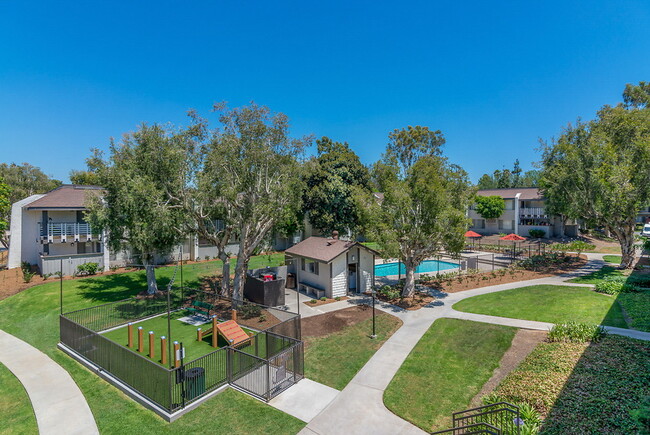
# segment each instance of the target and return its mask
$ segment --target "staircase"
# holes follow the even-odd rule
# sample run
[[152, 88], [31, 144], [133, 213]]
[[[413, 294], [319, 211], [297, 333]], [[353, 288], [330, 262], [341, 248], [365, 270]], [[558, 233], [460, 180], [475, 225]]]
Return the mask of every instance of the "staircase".
[[435, 432], [431, 434], [466, 435], [519, 435], [524, 422], [520, 417], [520, 412], [518, 407], [506, 402], [501, 402], [457, 412], [453, 414], [453, 428]]

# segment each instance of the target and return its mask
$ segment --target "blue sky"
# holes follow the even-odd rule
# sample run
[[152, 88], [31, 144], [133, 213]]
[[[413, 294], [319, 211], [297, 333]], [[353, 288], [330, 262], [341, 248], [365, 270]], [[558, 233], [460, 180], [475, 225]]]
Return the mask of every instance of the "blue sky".
[[538, 158], [536, 141], [557, 135], [563, 126], [579, 117], [590, 119], [601, 105], [618, 103], [624, 84], [650, 79], [650, 2], [644, 1], [448, 2], [349, 2], [278, 2], [213, 0], [185, 2], [0, 2], [0, 162], [29, 162], [66, 182], [70, 169], [82, 169], [91, 147], [107, 148], [110, 138], [135, 129], [140, 122], [186, 122], [185, 111], [192, 107], [207, 115], [213, 102], [227, 100], [233, 107], [253, 100], [290, 116], [293, 135], [312, 134], [349, 142], [365, 164], [380, 158], [392, 129], [419, 124], [442, 130], [447, 139], [445, 154], [466, 169], [475, 181], [483, 173], [510, 166], [517, 157], [525, 170]]

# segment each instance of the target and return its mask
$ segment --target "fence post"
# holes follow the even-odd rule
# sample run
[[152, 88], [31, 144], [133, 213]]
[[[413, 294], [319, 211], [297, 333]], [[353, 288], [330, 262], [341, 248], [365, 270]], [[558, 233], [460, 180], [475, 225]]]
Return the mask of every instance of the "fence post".
[[265, 362], [267, 367], [267, 392], [266, 394], [267, 402], [270, 401], [271, 397], [271, 379], [270, 360], [266, 358]]
[[495, 255], [496, 254], [492, 253], [492, 271], [496, 270], [495, 269]]
[[215, 348], [217, 347], [218, 341], [217, 320], [217, 318], [215, 314], [212, 318], [212, 347]]
[[133, 325], [132, 323], [128, 323], [127, 329], [128, 333], [128, 346], [129, 348], [133, 348]]
[[166, 350], [167, 344], [167, 340], [165, 336], [161, 336], [161, 364], [166, 366], [167, 362], [167, 348]]
[[138, 327], [138, 352], [142, 353], [144, 350], [143, 332], [143, 328], [142, 327]]
[[155, 345], [154, 343], [155, 335], [153, 331], [149, 331], [149, 356], [152, 360], [155, 356]]

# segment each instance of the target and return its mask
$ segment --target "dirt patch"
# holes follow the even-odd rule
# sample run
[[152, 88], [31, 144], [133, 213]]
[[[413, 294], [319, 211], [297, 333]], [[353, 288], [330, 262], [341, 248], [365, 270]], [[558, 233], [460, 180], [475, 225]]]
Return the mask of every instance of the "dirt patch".
[[[307, 302], [308, 306], [313, 307], [314, 307], [340, 301], [347, 300], [350, 298], [346, 296], [342, 297], [341, 296], [338, 300], [334, 298], [326, 298], [326, 300], [316, 299]], [[316, 301], [314, 302], [311, 301]]]
[[435, 297], [420, 292], [416, 292], [412, 298], [402, 298], [390, 299], [386, 298], [383, 294], [379, 293], [377, 295], [377, 299], [391, 304], [407, 310], [412, 311], [417, 310], [431, 303], [435, 300]]
[[[303, 337], [322, 337], [342, 330], [345, 328], [356, 324], [372, 317], [373, 309], [367, 305], [358, 305], [352, 307], [306, 318], [301, 319], [301, 329]], [[376, 310], [376, 316], [389, 316], [389, 314]]]
[[492, 392], [510, 372], [514, 370], [533, 350], [538, 344], [545, 340], [547, 336], [547, 332], [543, 331], [521, 329], [517, 331], [510, 347], [503, 356], [498, 367], [494, 372], [492, 376], [484, 385], [480, 392], [471, 401], [469, 407], [472, 408], [482, 405], [481, 401], [482, 397]]

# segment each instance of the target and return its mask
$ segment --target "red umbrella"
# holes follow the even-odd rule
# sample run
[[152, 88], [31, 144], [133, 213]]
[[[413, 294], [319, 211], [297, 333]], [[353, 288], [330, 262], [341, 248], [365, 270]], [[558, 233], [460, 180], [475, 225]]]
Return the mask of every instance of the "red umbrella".
[[526, 240], [526, 238], [513, 233], [507, 235], [500, 238], [502, 240], [513, 241], [513, 250], [512, 255], [514, 261], [514, 259], [516, 255], [516, 242]]
[[526, 238], [513, 233], [509, 234], [500, 238], [501, 240], [516, 241], [521, 241], [526, 240]]
[[479, 238], [483, 236], [479, 234], [470, 230], [465, 233], [464, 237], [469, 238]]

